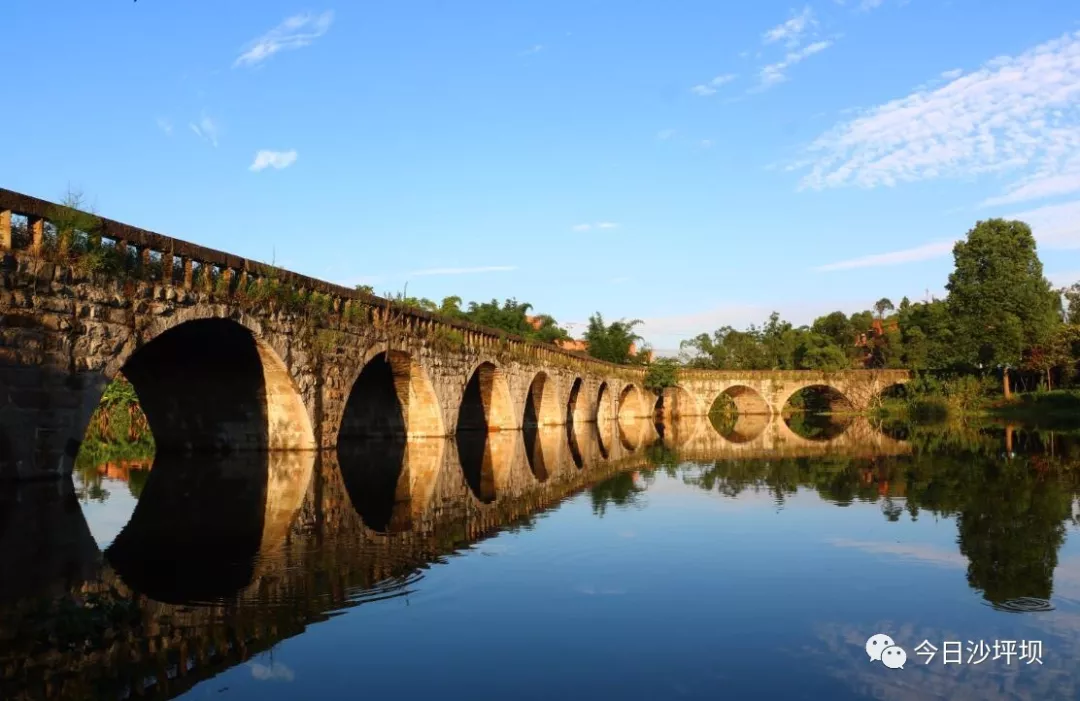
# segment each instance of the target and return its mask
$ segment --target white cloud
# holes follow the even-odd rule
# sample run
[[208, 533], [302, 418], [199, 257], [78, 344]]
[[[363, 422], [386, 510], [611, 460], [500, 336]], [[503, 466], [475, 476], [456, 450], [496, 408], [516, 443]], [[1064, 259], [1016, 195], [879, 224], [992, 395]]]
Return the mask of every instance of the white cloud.
[[963, 74], [963, 70], [959, 68], [950, 70], [941, 73], [940, 77], [949, 80], [953, 80], [959, 77]]
[[333, 11], [327, 11], [317, 15], [308, 13], [293, 16], [286, 19], [280, 24], [248, 44], [234, 62], [233, 67], [257, 65], [279, 51], [297, 49], [307, 46], [327, 32], [331, 25], [334, 17]]
[[710, 139], [704, 139], [699, 142], [700, 147], [708, 149], [712, 147], [715, 143]]
[[169, 119], [159, 117], [156, 121], [158, 127], [166, 136], [171, 136], [173, 132], [173, 125]]
[[832, 40], [823, 40], [808, 45], [798, 50], [789, 52], [782, 61], [764, 66], [759, 73], [760, 81], [759, 90], [763, 89], [787, 80], [785, 71], [792, 66], [799, 63], [807, 58], [828, 48], [832, 45]]
[[770, 44], [780, 41], [784, 41], [789, 50], [799, 46], [806, 31], [817, 25], [810, 7], [806, 6], [802, 11], [781, 24], [766, 31], [762, 36], [764, 44]]
[[260, 150], [256, 153], [255, 158], [249, 169], [254, 172], [258, 172], [263, 170], [268, 167], [280, 170], [286, 168], [294, 163], [297, 159], [298, 155], [295, 150], [283, 151]]
[[1060, 204], [1047, 206], [1036, 209], [1008, 215], [1008, 219], [1019, 219], [1029, 224], [1040, 247], [1055, 249], [1073, 249], [1080, 248], [1080, 200]]
[[540, 44], [536, 44], [519, 53], [520, 56], [526, 56], [536, 54], [544, 50], [544, 46]]
[[950, 254], [956, 241], [938, 241], [907, 249], [885, 253], [869, 255], [828, 264], [817, 267], [813, 270], [823, 272], [861, 268], [887, 266], [932, 259]]
[[573, 226], [571, 230], [578, 232], [586, 232], [595, 229], [614, 229], [619, 227], [619, 223], [603, 221], [594, 224], [586, 223], [578, 224]]
[[276, 680], [292, 682], [295, 678], [295, 674], [289, 667], [279, 662], [272, 662], [269, 666], [255, 662], [249, 663], [253, 679], [263, 681]]
[[668, 128], [661, 130], [657, 133], [657, 138], [660, 140], [668, 140], [672, 138], [676, 133], [675, 129]]
[[722, 74], [712, 79], [707, 83], [696, 85], [690, 89], [696, 95], [704, 97], [712, 95], [716, 93], [719, 87], [734, 80], [737, 76], [733, 74]]
[[475, 274], [479, 273], [513, 271], [517, 269], [517, 266], [507, 266], [501, 265], [499, 266], [465, 267], [457, 268], [435, 268], [416, 271], [409, 273], [410, 276], [429, 276], [452, 275]]
[[212, 118], [204, 114], [198, 122], [189, 122], [189, 127], [196, 135], [212, 144], [214, 147], [218, 147], [219, 125]]
[[1080, 185], [1080, 56], [1080, 31], [1044, 43], [1018, 55], [995, 58], [976, 71], [959, 76], [939, 88], [921, 90], [869, 110], [821, 135], [809, 146], [808, 173], [801, 179], [800, 188], [819, 189], [852, 185], [866, 188], [947, 177], [964, 177], [993, 172], [1029, 171], [1000, 197], [988, 199], [987, 204], [998, 204], [1075, 191]]
[[860, 4], [858, 9], [862, 11], [868, 11], [876, 8], [882, 5], [884, 0], [862, 0]]

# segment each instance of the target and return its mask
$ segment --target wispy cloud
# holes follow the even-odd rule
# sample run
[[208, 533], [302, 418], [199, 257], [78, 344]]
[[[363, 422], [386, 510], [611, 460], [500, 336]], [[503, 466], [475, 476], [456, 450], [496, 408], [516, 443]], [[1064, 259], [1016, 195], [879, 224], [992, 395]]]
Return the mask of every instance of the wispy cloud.
[[249, 169], [254, 172], [258, 172], [270, 167], [278, 170], [286, 168], [294, 163], [297, 159], [298, 155], [295, 150], [283, 151], [260, 150], [256, 153], [255, 158]]
[[327, 11], [317, 15], [308, 13], [291, 16], [280, 24], [248, 44], [234, 62], [233, 67], [257, 65], [280, 51], [298, 49], [309, 45], [327, 32], [333, 21], [333, 11]]
[[526, 56], [533, 55], [539, 53], [545, 49], [544, 45], [540, 44], [534, 44], [534, 45], [525, 50], [520, 52], [518, 56]]
[[707, 149], [711, 148], [715, 144], [711, 139], [704, 139], [699, 142], [700, 147]]
[[716, 93], [718, 88], [736, 79], [736, 74], [723, 74], [715, 77], [706, 83], [696, 85], [691, 88], [691, 92], [699, 96], [705, 97], [710, 96]]
[[786, 21], [770, 29], [763, 33], [762, 39], [765, 44], [769, 44], [784, 41], [786, 46], [791, 49], [799, 46], [805, 33], [817, 25], [810, 7], [806, 6], [803, 10]]
[[808, 45], [800, 49], [787, 53], [784, 59], [778, 62], [764, 66], [759, 73], [760, 80], [758, 90], [767, 88], [787, 80], [786, 72], [788, 68], [801, 62], [807, 58], [828, 48], [832, 45], [832, 40], [823, 40]]
[[1042, 44], [1016, 56], [1004, 56], [993, 59], [974, 72], [959, 75], [943, 86], [917, 90], [908, 96], [875, 107], [819, 136], [808, 148], [808, 156], [801, 165], [810, 169], [800, 182], [800, 189], [820, 189], [854, 185], [866, 188], [947, 177], [965, 177], [994, 172], [1028, 171], [1001, 194], [984, 202], [991, 205], [1028, 200], [1080, 190], [1080, 31]]
[[1059, 249], [1073, 249], [1080, 248], [1080, 200], [1059, 204], [1007, 215], [1011, 219], [1018, 219], [1029, 224], [1039, 245], [1046, 248]]
[[657, 139], [662, 140], [668, 140], [675, 136], [677, 130], [669, 128], [660, 130], [657, 134]]
[[264, 681], [276, 680], [292, 682], [295, 678], [295, 674], [292, 669], [282, 663], [274, 661], [270, 665], [266, 665], [256, 662], [249, 663], [252, 677], [257, 680]]
[[594, 229], [607, 230], [618, 228], [620, 224], [613, 222], [603, 221], [592, 224], [588, 223], [573, 225], [572, 230], [578, 232], [586, 232]]
[[869, 11], [875, 9], [879, 7], [883, 4], [884, 0], [861, 0], [858, 9], [862, 11]]
[[516, 270], [518, 266], [510, 266], [501, 265], [497, 266], [463, 267], [432, 268], [415, 271], [408, 274], [417, 277], [426, 276], [457, 275], [474, 274], [492, 272], [503, 272]]
[[823, 265], [815, 268], [816, 272], [825, 272], [860, 268], [888, 266], [932, 259], [950, 254], [956, 241], [937, 241], [912, 248], [880, 254], [874, 254]]
[[159, 117], [156, 121], [157, 127], [167, 136], [171, 136], [173, 133], [173, 125], [171, 121], [163, 117]]
[[211, 143], [214, 147], [218, 147], [218, 139], [220, 128], [217, 122], [209, 116], [204, 114], [197, 122], [189, 122], [189, 128], [199, 137]]
[[939, 77], [949, 80], [953, 80], [959, 77], [963, 74], [963, 70], [959, 68], [942, 72]]

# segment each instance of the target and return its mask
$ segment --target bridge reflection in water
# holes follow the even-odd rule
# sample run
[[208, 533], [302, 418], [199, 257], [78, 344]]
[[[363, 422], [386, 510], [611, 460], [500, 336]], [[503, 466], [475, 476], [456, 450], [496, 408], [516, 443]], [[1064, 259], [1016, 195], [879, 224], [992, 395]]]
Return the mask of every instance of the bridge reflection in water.
[[650, 421], [613, 420], [563, 426], [528, 426], [522, 431], [462, 432], [455, 438], [362, 438], [332, 453], [279, 452], [206, 459], [159, 457], [128, 523], [103, 552], [99, 550], [70, 485], [30, 484], [0, 496], [0, 551], [5, 573], [0, 579], [0, 699], [172, 697], [348, 606], [408, 593], [428, 565], [504, 528], [524, 523], [570, 495], [616, 474], [650, 468], [650, 448], [662, 446], [689, 460], [845, 455], [867, 457], [905, 454], [909, 445], [882, 435], [863, 419], [852, 420], [837, 437], [819, 442], [799, 437], [777, 416], [740, 420], [722, 435], [703, 417], [655, 425]]

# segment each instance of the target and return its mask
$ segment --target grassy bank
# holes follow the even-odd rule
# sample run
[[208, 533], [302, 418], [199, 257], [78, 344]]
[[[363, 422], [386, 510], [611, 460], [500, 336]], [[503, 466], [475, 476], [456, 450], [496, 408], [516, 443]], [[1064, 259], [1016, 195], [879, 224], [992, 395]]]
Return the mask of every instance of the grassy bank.
[[1019, 394], [1008, 400], [1001, 399], [988, 405], [985, 410], [991, 416], [1008, 420], [1013, 420], [1042, 428], [1075, 427], [1080, 425], [1080, 390], [1071, 389]]

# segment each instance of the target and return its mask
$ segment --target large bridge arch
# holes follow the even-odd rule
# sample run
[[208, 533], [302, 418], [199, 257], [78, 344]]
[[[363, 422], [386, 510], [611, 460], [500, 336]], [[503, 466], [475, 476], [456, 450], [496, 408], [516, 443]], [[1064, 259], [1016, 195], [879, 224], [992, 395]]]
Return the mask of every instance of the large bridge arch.
[[559, 395], [556, 379], [547, 372], [541, 370], [536, 372], [531, 381], [526, 394], [522, 422], [522, 426], [546, 426], [559, 425], [565, 422], [566, 417]]
[[456, 428], [458, 432], [463, 431], [479, 430], [488, 432], [519, 429], [520, 425], [516, 418], [508, 380], [501, 368], [492, 361], [484, 360], [477, 363], [469, 374], [458, 410]]
[[[148, 342], [136, 348], [132, 342], [105, 368], [104, 378], [111, 379], [121, 373], [133, 384], [160, 452], [215, 452], [287, 450], [315, 450], [316, 444], [310, 413], [294, 379], [277, 349], [261, 337], [260, 329], [230, 318], [203, 317], [162, 324]], [[104, 387], [104, 382], [84, 409], [83, 432]]]
[[338, 424], [338, 441], [361, 437], [399, 435], [403, 437], [446, 436], [442, 407], [430, 378], [418, 360], [408, 352], [384, 347], [370, 350], [351, 379], [348, 393]]
[[646, 392], [636, 384], [628, 383], [620, 390], [617, 406], [617, 417], [621, 419], [632, 419], [645, 418], [653, 415], [653, 408], [654, 402], [650, 402], [648, 398], [651, 394]]
[[608, 422], [615, 418], [615, 413], [612, 407], [612, 393], [607, 381], [601, 381], [596, 391], [596, 409], [593, 415], [596, 422], [603, 424]]
[[566, 407], [566, 423], [569, 424], [576, 422], [580, 423], [589, 421], [589, 404], [584, 382], [581, 377], [575, 376], [572, 381], [567, 400]]
[[733, 384], [714, 395], [709, 403], [707, 414], [713, 414], [718, 402], [728, 399], [734, 404], [737, 413], [742, 416], [757, 415], [769, 415], [777, 411], [761, 393], [748, 385], [738, 384]]

